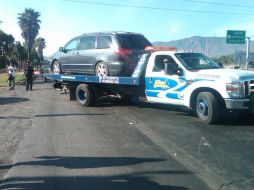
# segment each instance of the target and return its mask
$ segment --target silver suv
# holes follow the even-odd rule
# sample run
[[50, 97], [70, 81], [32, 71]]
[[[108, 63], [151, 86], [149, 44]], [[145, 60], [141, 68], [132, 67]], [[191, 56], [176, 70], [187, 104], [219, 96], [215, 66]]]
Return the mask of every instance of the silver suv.
[[81, 74], [88, 74], [100, 76], [115, 75], [127, 76], [131, 75], [137, 64], [140, 56], [143, 52], [146, 46], [153, 46], [142, 34], [126, 32], [104, 32], [102, 33], [88, 33], [74, 38], [67, 43], [64, 47], [60, 47], [58, 52], [54, 54], [51, 60], [51, 70], [56, 74], [64, 73]]

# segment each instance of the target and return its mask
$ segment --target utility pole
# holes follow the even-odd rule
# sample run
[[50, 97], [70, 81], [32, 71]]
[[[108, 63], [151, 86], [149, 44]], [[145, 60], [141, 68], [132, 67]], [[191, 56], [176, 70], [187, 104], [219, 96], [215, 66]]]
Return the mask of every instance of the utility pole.
[[193, 52], [193, 48], [194, 40], [191, 40], [191, 52]]
[[208, 45], [209, 40], [207, 39], [206, 38], [205, 47], [205, 55], [208, 56], [209, 56], [209, 52]]
[[249, 59], [250, 44], [250, 37], [246, 37], [246, 42], [247, 40], [246, 47], [246, 62], [245, 69], [247, 70], [248, 69]]

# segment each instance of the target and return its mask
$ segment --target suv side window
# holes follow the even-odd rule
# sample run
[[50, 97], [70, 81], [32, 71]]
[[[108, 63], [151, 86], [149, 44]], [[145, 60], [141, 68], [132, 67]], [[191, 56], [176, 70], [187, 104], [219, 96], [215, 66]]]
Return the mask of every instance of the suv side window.
[[110, 36], [97, 36], [97, 49], [106, 49], [111, 48], [112, 44], [112, 40]]
[[95, 45], [96, 37], [94, 36], [85, 36], [81, 38], [79, 46], [79, 50], [84, 50], [95, 49]]
[[67, 51], [76, 50], [77, 49], [77, 45], [79, 40], [79, 38], [75, 38], [73, 39], [65, 45], [64, 49]]

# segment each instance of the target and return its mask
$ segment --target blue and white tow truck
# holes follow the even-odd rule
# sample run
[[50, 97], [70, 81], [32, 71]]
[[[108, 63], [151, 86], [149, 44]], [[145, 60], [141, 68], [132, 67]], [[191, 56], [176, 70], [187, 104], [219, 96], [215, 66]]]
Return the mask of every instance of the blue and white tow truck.
[[148, 102], [184, 106], [192, 109], [201, 120], [209, 124], [216, 123], [222, 112], [229, 111], [244, 111], [254, 114], [254, 71], [249, 71], [228, 69], [224, 69], [212, 60], [201, 53], [185, 52], [178, 51], [174, 48], [156, 47], [147, 47], [145, 52], [140, 59], [131, 77], [113, 76], [107, 76], [101, 77], [88, 75], [66, 74], [49, 74], [46, 76], [55, 81], [54, 88], [61, 88], [66, 85], [70, 92], [70, 100], [77, 100], [83, 106], [92, 106], [100, 96], [111, 95], [117, 95], [127, 100], [130, 96], [142, 96], [146, 98]]

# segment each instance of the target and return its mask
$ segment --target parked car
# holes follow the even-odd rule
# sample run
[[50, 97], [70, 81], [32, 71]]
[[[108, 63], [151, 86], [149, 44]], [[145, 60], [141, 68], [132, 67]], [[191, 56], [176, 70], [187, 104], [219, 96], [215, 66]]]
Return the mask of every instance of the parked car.
[[138, 62], [139, 56], [141, 56], [146, 46], [150, 46], [152, 45], [142, 34], [126, 32], [106, 32], [102, 33], [90, 33], [79, 36], [74, 38], [67, 43], [64, 47], [60, 47], [58, 52], [54, 54], [51, 60], [51, 69], [53, 73], [57, 74], [61, 73], [90, 74], [99, 76], [116, 75], [127, 76], [131, 74], [135, 68]]
[[48, 78], [44, 76], [44, 74], [48, 74], [52, 73], [50, 64], [48, 63], [44, 64], [40, 67], [40, 74], [42, 78], [43, 81], [46, 82], [49, 80]]

